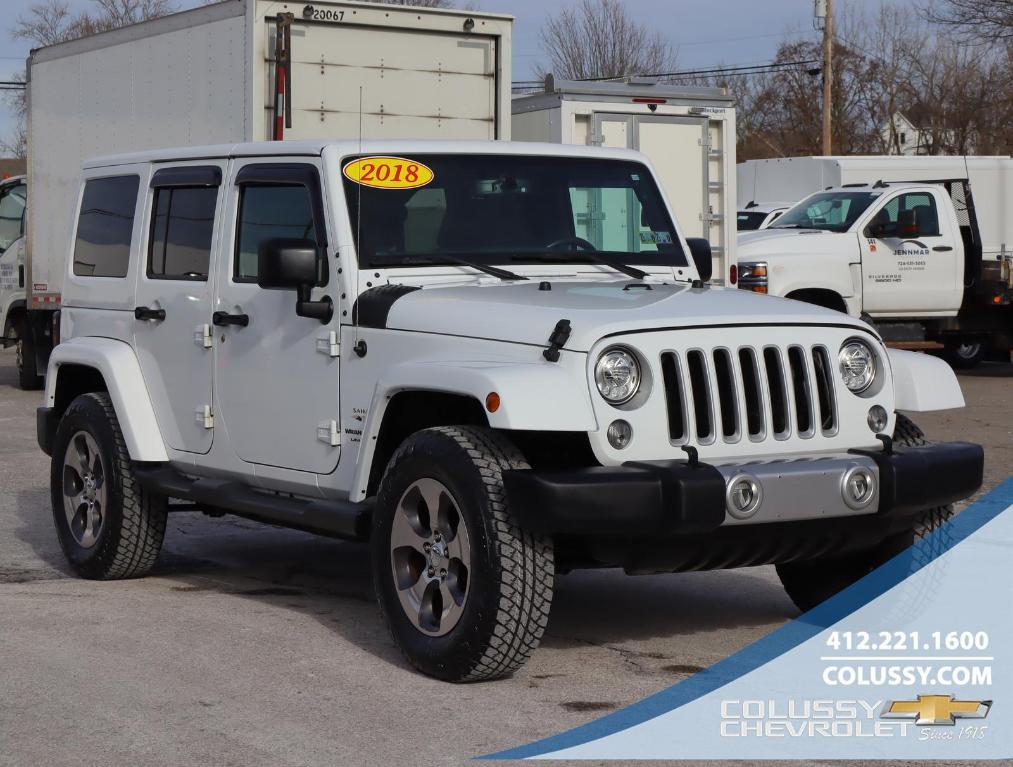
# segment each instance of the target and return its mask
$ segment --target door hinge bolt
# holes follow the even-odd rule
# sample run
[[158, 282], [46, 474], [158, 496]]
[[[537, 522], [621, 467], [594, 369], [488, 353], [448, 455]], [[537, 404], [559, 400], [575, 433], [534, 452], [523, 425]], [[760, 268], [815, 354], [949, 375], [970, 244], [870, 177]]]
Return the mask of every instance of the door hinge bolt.
[[319, 441], [331, 446], [335, 447], [340, 445], [340, 432], [338, 428], [338, 423], [334, 420], [324, 421], [319, 423], [317, 429], [317, 437]]
[[211, 349], [213, 340], [212, 329], [210, 324], [197, 325], [193, 336], [195, 344], [205, 349]]
[[212, 429], [214, 426], [214, 416], [210, 405], [204, 405], [196, 410], [195, 415], [196, 423], [204, 429]]
[[316, 339], [316, 348], [317, 352], [324, 354], [330, 357], [335, 358], [340, 356], [340, 346], [337, 331], [332, 330]]

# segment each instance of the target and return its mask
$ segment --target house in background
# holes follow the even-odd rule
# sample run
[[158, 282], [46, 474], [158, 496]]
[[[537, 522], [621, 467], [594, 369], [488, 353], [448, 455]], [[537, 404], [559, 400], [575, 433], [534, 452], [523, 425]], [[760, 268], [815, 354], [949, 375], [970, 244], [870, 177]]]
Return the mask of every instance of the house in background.
[[[963, 153], [957, 151], [957, 131], [943, 124], [939, 124], [939, 115], [930, 113], [927, 109], [917, 106], [903, 111], [896, 111], [888, 124], [883, 127], [881, 131], [888, 155], [941, 155]], [[965, 153], [974, 153], [972, 147]]]

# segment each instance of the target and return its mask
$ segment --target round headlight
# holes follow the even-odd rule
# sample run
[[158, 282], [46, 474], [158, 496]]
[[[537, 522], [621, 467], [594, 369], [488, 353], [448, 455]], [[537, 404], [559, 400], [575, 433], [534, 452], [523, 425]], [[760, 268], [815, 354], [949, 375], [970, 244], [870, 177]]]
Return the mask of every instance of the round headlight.
[[641, 383], [641, 370], [636, 357], [628, 350], [619, 347], [605, 350], [599, 358], [595, 366], [594, 375], [597, 387], [602, 397], [612, 405], [620, 405], [626, 403], [636, 395]]
[[839, 353], [839, 367], [844, 382], [848, 389], [856, 394], [863, 392], [869, 388], [875, 379], [876, 375], [876, 357], [870, 346], [862, 340], [852, 339], [845, 342]]

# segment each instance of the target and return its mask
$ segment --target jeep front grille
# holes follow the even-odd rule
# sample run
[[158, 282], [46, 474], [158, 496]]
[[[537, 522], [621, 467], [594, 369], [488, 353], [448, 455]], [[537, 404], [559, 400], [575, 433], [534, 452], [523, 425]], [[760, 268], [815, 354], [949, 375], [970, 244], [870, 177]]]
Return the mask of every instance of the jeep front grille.
[[667, 407], [669, 440], [676, 444], [695, 443], [705, 445], [720, 440], [731, 444], [746, 439], [756, 442], [768, 439], [785, 440], [793, 436], [805, 439], [819, 435], [832, 436], [837, 432], [837, 413], [830, 355], [825, 346], [804, 347], [800, 345], [777, 346], [769, 345], [761, 347], [694, 349], [681, 353], [666, 351], [662, 353], [660, 363]]

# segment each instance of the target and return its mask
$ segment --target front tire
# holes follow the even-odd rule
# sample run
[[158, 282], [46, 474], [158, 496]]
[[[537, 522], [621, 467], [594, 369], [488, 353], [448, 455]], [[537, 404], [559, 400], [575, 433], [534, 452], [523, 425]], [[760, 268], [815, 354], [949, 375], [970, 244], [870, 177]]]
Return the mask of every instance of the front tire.
[[[814, 560], [776, 565], [777, 573], [788, 595], [797, 607], [804, 612], [830, 598], [943, 525], [953, 516], [953, 507], [949, 505], [925, 509], [915, 517], [911, 527], [894, 534], [872, 549], [843, 557]], [[923, 432], [912, 420], [901, 414], [897, 414], [893, 439], [896, 447], [928, 445]], [[945, 541], [939, 545], [945, 547]]]
[[519, 527], [506, 500], [502, 479], [503, 470], [529, 468], [522, 455], [507, 439], [487, 429], [461, 426], [426, 429], [409, 437], [390, 460], [380, 488], [372, 522], [372, 567], [377, 598], [389, 630], [409, 662], [422, 673], [447, 681], [458, 682], [493, 679], [511, 674], [526, 661], [538, 644], [546, 627], [553, 590], [554, 565], [551, 539], [526, 532]]
[[83, 578], [101, 580], [124, 579], [146, 575], [154, 565], [164, 537], [167, 512], [167, 498], [147, 492], [136, 479], [112, 403], [106, 393], [91, 393], [77, 397], [70, 405], [60, 421], [54, 440], [51, 468], [51, 490], [54, 521], [61, 547], [73, 570]]

